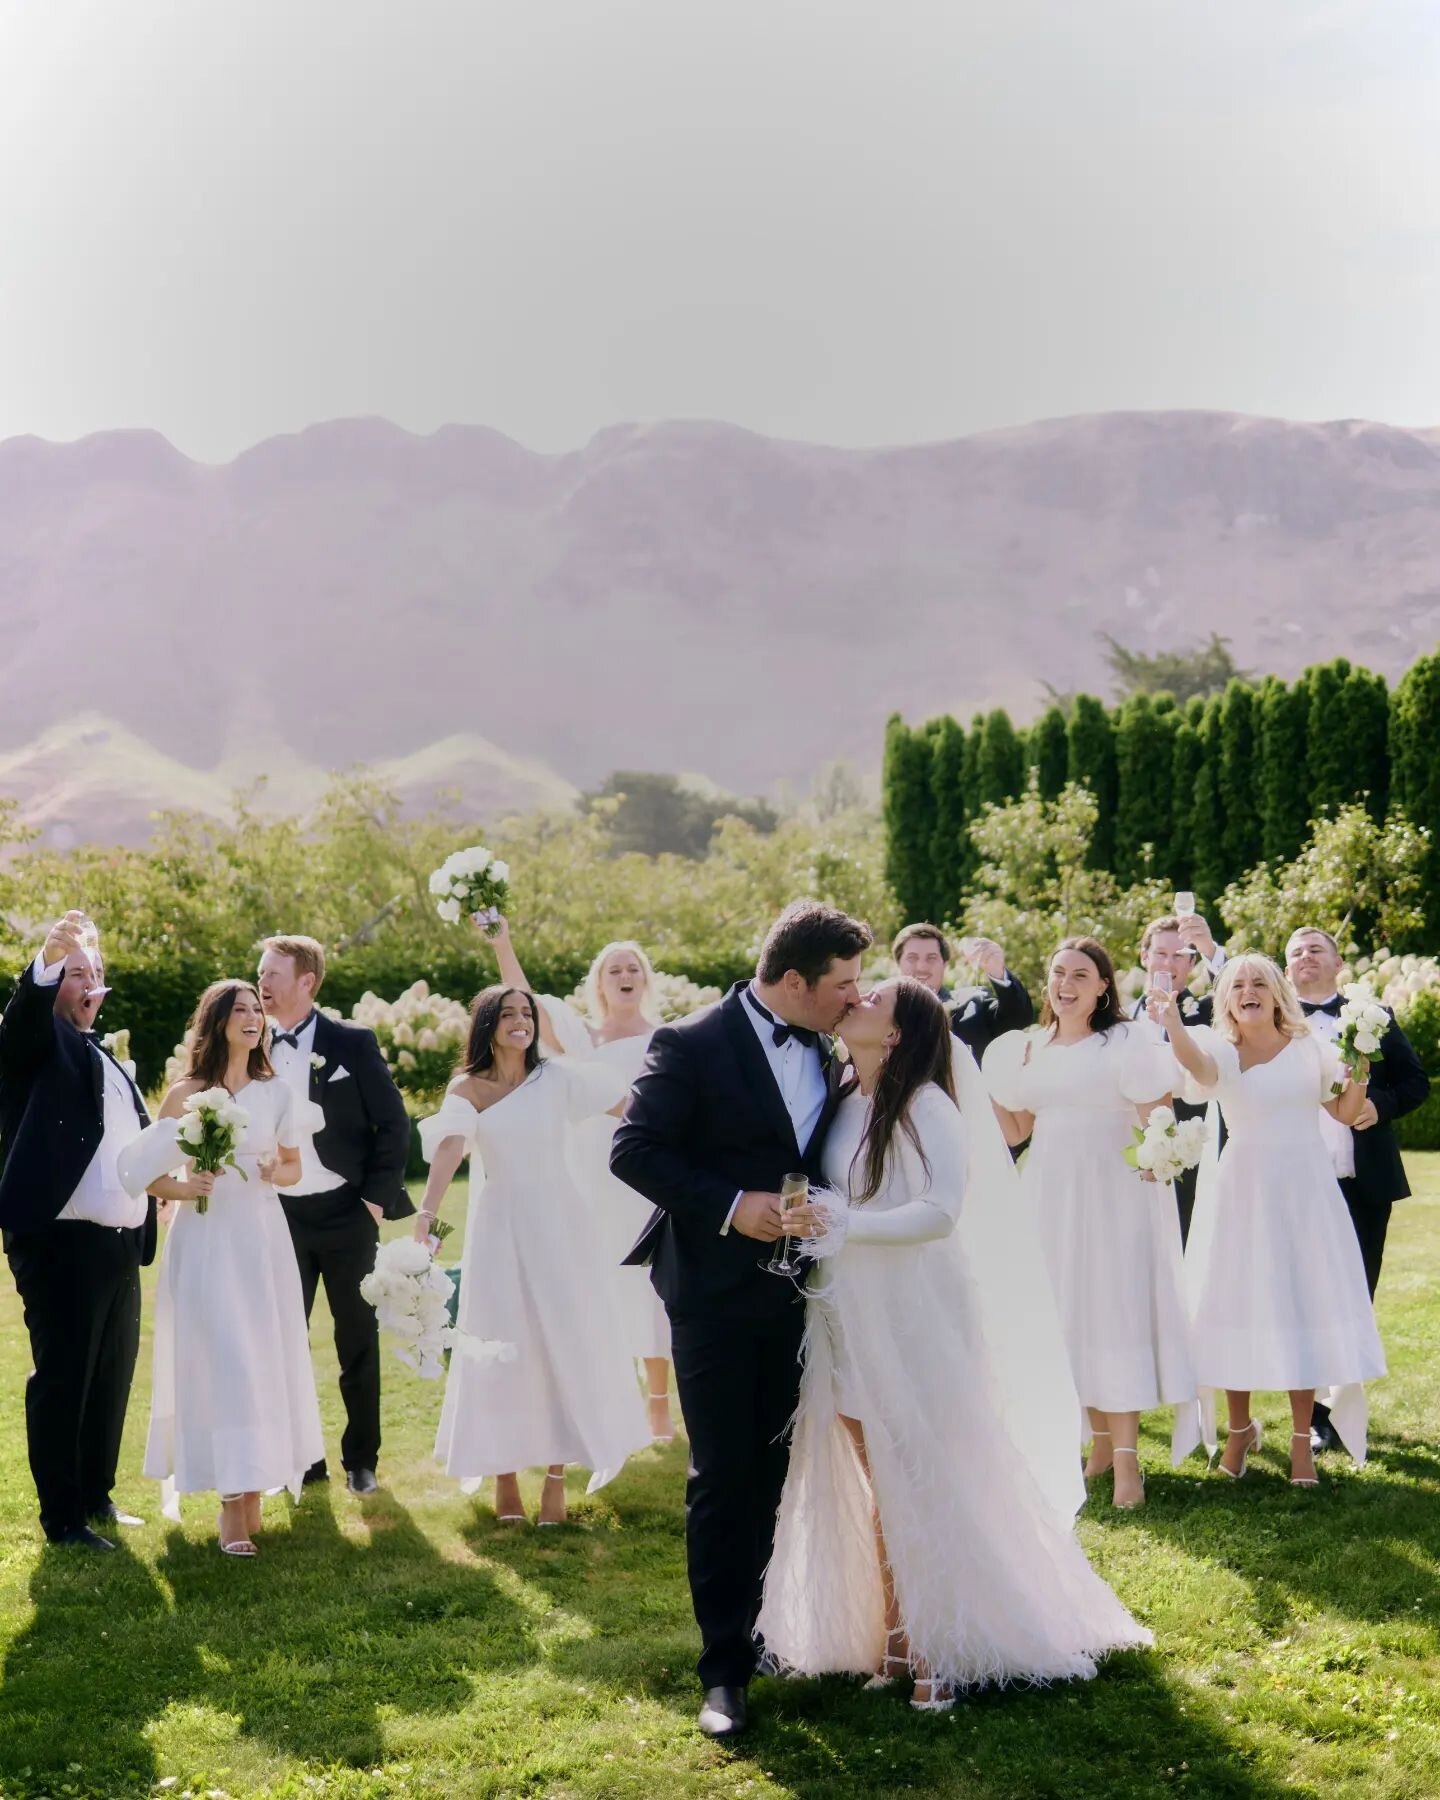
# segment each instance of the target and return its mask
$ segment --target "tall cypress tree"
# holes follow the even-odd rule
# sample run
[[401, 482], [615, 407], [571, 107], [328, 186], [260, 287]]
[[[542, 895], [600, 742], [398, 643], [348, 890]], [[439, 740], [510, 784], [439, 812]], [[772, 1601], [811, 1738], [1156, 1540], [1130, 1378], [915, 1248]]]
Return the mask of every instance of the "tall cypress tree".
[[1116, 794], [1116, 776], [1114, 730], [1110, 716], [1100, 701], [1089, 695], [1078, 695], [1072, 705], [1067, 732], [1067, 779], [1085, 783], [1097, 803], [1097, 818], [1088, 861], [1092, 868], [1107, 869], [1113, 867]]
[[[1151, 874], [1166, 874], [1170, 868], [1173, 833], [1173, 742], [1178, 720], [1171, 697], [1137, 693], [1125, 701], [1115, 720], [1116, 794], [1114, 872], [1120, 881], [1129, 883]], [[1143, 849], [1147, 844], [1152, 848], [1148, 862]]]
[[1389, 752], [1392, 802], [1414, 824], [1428, 829], [1431, 835], [1424, 873], [1425, 932], [1422, 942], [1400, 948], [1432, 949], [1440, 940], [1440, 752], [1440, 653], [1418, 659], [1397, 685], [1390, 708]]
[[1346, 658], [1338, 658], [1329, 664], [1312, 666], [1303, 675], [1308, 695], [1306, 771], [1308, 819], [1333, 814], [1354, 795], [1355, 785], [1350, 761], [1344, 691], [1352, 667]]
[[1204, 707], [1202, 702], [1193, 715], [1189, 707], [1180, 717], [1174, 735], [1172, 750], [1172, 826], [1170, 868], [1177, 888], [1196, 887], [1194, 834], [1195, 796], [1203, 753], [1200, 731], [1196, 720], [1203, 720]]
[[1308, 834], [1308, 782], [1306, 770], [1310, 692], [1303, 681], [1291, 686], [1276, 676], [1268, 676], [1258, 691], [1257, 793], [1261, 816], [1261, 855], [1272, 863], [1289, 860], [1299, 852]]
[[982, 803], [1002, 804], [1018, 796], [1024, 787], [1024, 758], [1020, 740], [1008, 713], [996, 708], [985, 717], [977, 758], [977, 774], [979, 798]]
[[952, 716], [941, 719], [932, 742], [931, 789], [934, 826], [930, 855], [931, 918], [940, 924], [958, 916], [968, 824], [963, 778], [965, 731]]
[[1057, 706], [1052, 706], [1036, 721], [1030, 732], [1029, 762], [1036, 770], [1039, 793], [1043, 799], [1051, 800], [1057, 797], [1065, 784], [1068, 759], [1067, 725], [1064, 712]]
[[1221, 698], [1219, 792], [1223, 810], [1222, 851], [1227, 881], [1238, 879], [1260, 858], [1262, 835], [1256, 784], [1256, 718], [1255, 691], [1243, 681], [1231, 680]]
[[882, 779], [882, 804], [886, 835], [885, 875], [906, 918], [925, 918], [931, 896], [931, 847], [934, 830], [934, 805], [931, 787], [932, 751], [930, 728], [911, 730], [897, 713], [887, 721]]
[[969, 834], [969, 823], [978, 817], [981, 808], [979, 765], [980, 748], [984, 730], [984, 715], [976, 713], [965, 736], [962, 766], [962, 785], [966, 830], [962, 846], [961, 871], [961, 890], [969, 884], [979, 866], [979, 858]]
[[1341, 693], [1344, 736], [1348, 757], [1350, 791], [1347, 798], [1357, 800], [1364, 796], [1368, 811], [1378, 823], [1384, 820], [1388, 806], [1390, 778], [1388, 750], [1389, 698], [1384, 675], [1355, 667], [1345, 679]]
[[1220, 780], [1222, 756], [1221, 701], [1216, 696], [1206, 702], [1197, 732], [1199, 754], [1193, 789], [1190, 836], [1193, 885], [1198, 897], [1213, 904], [1227, 883], [1224, 835], [1224, 815]]

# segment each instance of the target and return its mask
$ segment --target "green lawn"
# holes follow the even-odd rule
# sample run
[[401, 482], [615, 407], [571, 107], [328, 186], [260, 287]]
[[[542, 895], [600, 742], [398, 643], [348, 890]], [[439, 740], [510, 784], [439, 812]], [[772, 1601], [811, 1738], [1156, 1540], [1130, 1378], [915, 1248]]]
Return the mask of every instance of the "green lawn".
[[[1365, 1472], [1328, 1457], [1319, 1494], [1294, 1493], [1283, 1479], [1288, 1418], [1279, 1396], [1262, 1397], [1272, 1439], [1244, 1484], [1166, 1467], [1158, 1416], [1147, 1440], [1150, 1505], [1135, 1515], [1093, 1501], [1080, 1528], [1093, 1559], [1157, 1636], [1154, 1653], [1122, 1657], [1090, 1685], [985, 1696], [932, 1719], [845, 1682], [755, 1684], [755, 1728], [735, 1755], [695, 1734], [694, 1635], [685, 1587], [682, 1520], [683, 1446], [647, 1452], [593, 1502], [571, 1481], [573, 1525], [552, 1533], [495, 1525], [489, 1502], [466, 1500], [429, 1460], [440, 1390], [388, 1361], [382, 1496], [357, 1504], [339, 1486], [268, 1502], [262, 1559], [252, 1564], [221, 1559], [206, 1507], [191, 1501], [183, 1531], [164, 1522], [141, 1472], [149, 1354], [143, 1350], [118, 1498], [151, 1521], [110, 1558], [42, 1549], [24, 1455], [21, 1392], [29, 1355], [9, 1279], [0, 1298], [0, 1796], [367, 1796], [890, 1796], [1094, 1797], [1359, 1795], [1386, 1800], [1440, 1794], [1440, 1463], [1434, 1354], [1440, 1311], [1440, 1156], [1411, 1159], [1423, 1195], [1397, 1210], [1379, 1313], [1393, 1373], [1373, 1390], [1372, 1459]], [[327, 1326], [315, 1333], [332, 1462], [339, 1415]]]

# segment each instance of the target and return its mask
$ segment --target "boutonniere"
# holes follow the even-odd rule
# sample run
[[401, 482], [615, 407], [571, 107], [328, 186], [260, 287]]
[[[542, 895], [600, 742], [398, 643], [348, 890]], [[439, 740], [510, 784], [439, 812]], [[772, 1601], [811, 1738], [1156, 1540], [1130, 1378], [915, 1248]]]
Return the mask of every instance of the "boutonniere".
[[1180, 1003], [1180, 1010], [1183, 1017], [1190, 1018], [1196, 1016], [1199, 1011], [1199, 1004], [1193, 995], [1185, 994]]
[[317, 1072], [326, 1066], [326, 1060], [323, 1055], [312, 1053], [309, 1058], [310, 1067]]

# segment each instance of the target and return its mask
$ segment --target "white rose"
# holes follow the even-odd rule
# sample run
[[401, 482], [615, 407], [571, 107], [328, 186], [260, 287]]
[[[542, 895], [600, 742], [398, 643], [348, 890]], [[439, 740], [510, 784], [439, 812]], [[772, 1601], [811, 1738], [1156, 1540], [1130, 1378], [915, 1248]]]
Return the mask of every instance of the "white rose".
[[508, 881], [510, 872], [508, 863], [501, 859], [494, 859], [490, 866], [490, 874], [496, 882], [504, 883]]
[[203, 1143], [206, 1130], [204, 1122], [198, 1114], [192, 1113], [181, 1120], [177, 1132], [179, 1142], [197, 1147]]
[[440, 901], [437, 905], [437, 911], [442, 920], [453, 924], [458, 923], [461, 917], [461, 908], [458, 900], [451, 898]]
[[1171, 1108], [1164, 1106], [1157, 1106], [1149, 1113], [1148, 1128], [1154, 1130], [1166, 1131], [1176, 1123], [1176, 1116]]
[[1157, 1155], [1157, 1147], [1147, 1139], [1140, 1142], [1136, 1148], [1136, 1162], [1139, 1168], [1144, 1171], [1154, 1171]]
[[441, 896], [449, 892], [449, 881], [448, 877], [443, 869], [438, 869], [430, 875], [428, 885], [430, 893], [435, 896]]
[[1355, 1047], [1362, 1055], [1369, 1056], [1378, 1051], [1380, 1044], [1379, 1038], [1371, 1031], [1362, 1028], [1357, 1033], [1355, 1039]]

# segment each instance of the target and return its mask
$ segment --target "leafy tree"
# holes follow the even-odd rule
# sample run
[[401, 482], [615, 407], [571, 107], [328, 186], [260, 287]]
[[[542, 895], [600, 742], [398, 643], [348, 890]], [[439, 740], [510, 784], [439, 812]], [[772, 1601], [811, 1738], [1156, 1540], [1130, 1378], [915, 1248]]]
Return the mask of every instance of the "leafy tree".
[[1347, 659], [1338, 658], [1328, 664], [1311, 666], [1302, 677], [1308, 696], [1306, 773], [1308, 815], [1312, 819], [1328, 814], [1333, 816], [1355, 793], [1345, 736], [1346, 718], [1344, 687], [1352, 668]]
[[1101, 639], [1108, 646], [1106, 660], [1114, 676], [1116, 696], [1122, 700], [1141, 693], [1169, 692], [1179, 703], [1220, 693], [1234, 680], [1250, 681], [1251, 676], [1236, 665], [1227, 639], [1213, 633], [1208, 642], [1187, 650], [1165, 651], [1151, 654], [1129, 649], [1104, 632]]
[[1309, 818], [1307, 781], [1305, 775], [1308, 735], [1309, 691], [1302, 681], [1292, 686], [1272, 675], [1263, 682], [1258, 694], [1257, 791], [1261, 820], [1261, 852], [1271, 863], [1294, 856], [1306, 840]]
[[1227, 887], [1219, 905], [1235, 947], [1256, 949], [1278, 956], [1292, 931], [1313, 924], [1332, 933], [1348, 956], [1376, 943], [1393, 944], [1413, 935], [1422, 923], [1422, 872], [1428, 847], [1425, 835], [1400, 814], [1378, 826], [1362, 804], [1350, 803], [1315, 821], [1310, 840], [1293, 860], [1276, 866], [1261, 863]]
[[1075, 698], [1068, 720], [1067, 781], [1085, 784], [1096, 801], [1096, 819], [1089, 838], [1088, 853], [1093, 868], [1109, 868], [1113, 863], [1116, 784], [1114, 730], [1111, 718], [1100, 701], [1087, 694]]
[[1058, 796], [1066, 781], [1068, 758], [1068, 740], [1066, 716], [1060, 707], [1051, 705], [1031, 727], [1027, 748], [1029, 766], [1036, 770], [1039, 793], [1043, 799], [1053, 799]]
[[952, 918], [960, 902], [968, 844], [968, 812], [963, 782], [966, 741], [964, 729], [952, 718], [942, 718], [932, 741], [931, 785], [934, 826], [930, 855], [931, 912], [928, 916], [940, 922]]
[[1388, 811], [1390, 778], [1388, 749], [1389, 699], [1384, 676], [1362, 668], [1353, 668], [1346, 679], [1341, 694], [1344, 738], [1349, 760], [1349, 799], [1363, 800], [1375, 821], [1383, 822]]
[[1085, 932], [1099, 937], [1123, 965], [1132, 955], [1143, 925], [1169, 904], [1169, 884], [1153, 878], [1125, 888], [1109, 871], [1092, 867], [1091, 850], [1098, 819], [1098, 805], [1088, 787], [1069, 781], [1056, 799], [1048, 802], [1039, 795], [1036, 773], [1032, 770], [1026, 791], [1019, 799], [986, 807], [970, 828], [982, 860], [964, 912], [965, 928], [1004, 944], [1008, 963], [1032, 986], [1042, 985], [1050, 954], [1064, 937]]
[[599, 787], [582, 796], [581, 806], [594, 807], [597, 802], [616, 802], [600, 810], [615, 854], [633, 851], [648, 855], [670, 853], [696, 858], [705, 855], [718, 822], [725, 817], [740, 817], [761, 833], [775, 830], [779, 816], [764, 800], [743, 799], [687, 785], [675, 774], [630, 770], [613, 771]]
[[1114, 872], [1122, 882], [1131, 882], [1158, 869], [1172, 867], [1173, 809], [1173, 745], [1178, 719], [1169, 695], [1158, 701], [1143, 692], [1128, 699], [1118, 712], [1115, 728], [1117, 794], [1115, 824]]
[[[1172, 742], [1171, 805], [1172, 826], [1170, 866], [1178, 887], [1195, 886], [1197, 882], [1194, 867], [1195, 799], [1203, 753], [1199, 725], [1188, 710], [1179, 717]], [[1203, 719], [1203, 702], [1199, 714]]]
[[1219, 704], [1220, 742], [1218, 789], [1223, 815], [1221, 846], [1226, 877], [1238, 876], [1259, 858], [1261, 842], [1261, 820], [1255, 787], [1256, 727], [1255, 689], [1236, 679], [1227, 686]]
[[1226, 883], [1225, 818], [1220, 785], [1222, 756], [1221, 701], [1213, 696], [1204, 703], [1197, 728], [1198, 764], [1195, 774], [1190, 819], [1190, 859], [1194, 889], [1201, 901], [1217, 896]]

